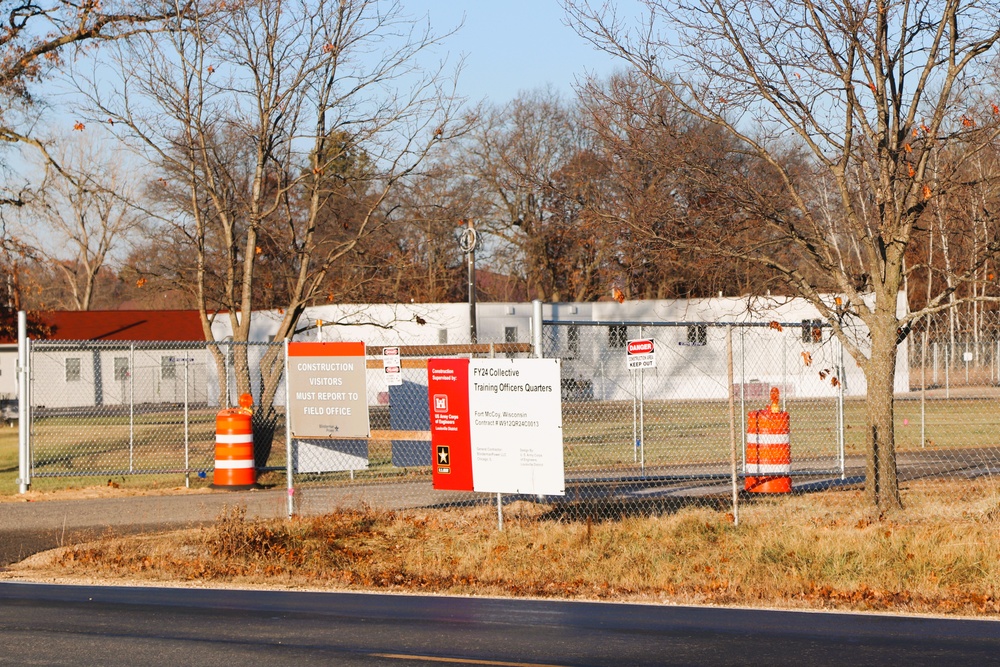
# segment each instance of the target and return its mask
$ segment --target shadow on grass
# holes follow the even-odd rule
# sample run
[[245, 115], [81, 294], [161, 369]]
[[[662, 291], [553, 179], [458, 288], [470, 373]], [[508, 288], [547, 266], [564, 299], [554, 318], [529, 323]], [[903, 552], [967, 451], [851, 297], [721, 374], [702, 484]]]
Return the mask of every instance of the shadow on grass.
[[[501, 494], [503, 505], [521, 502], [544, 505], [549, 508], [536, 518], [545, 521], [619, 521], [627, 518], [669, 515], [691, 508], [702, 508], [730, 515], [733, 511], [732, 489], [727, 485], [716, 485], [711, 488], [701, 483], [661, 485], [654, 483], [603, 483], [567, 486], [566, 496], [541, 496], [518, 494]], [[796, 480], [791, 494], [752, 493], [741, 489], [737, 494], [740, 507], [779, 501], [782, 497], [863, 488], [864, 477], [855, 475], [844, 478], [825, 478]], [[497, 494], [489, 493], [461, 500], [431, 505], [428, 509], [442, 509], [460, 507], [469, 508], [496, 505]]]
[[[724, 495], [714, 495], [654, 497], [635, 498], [607, 495], [581, 498], [579, 494], [570, 494], [564, 497], [515, 494], [502, 494], [501, 499], [504, 506], [524, 502], [549, 506], [548, 510], [538, 516], [537, 520], [568, 522], [593, 520], [604, 521], [618, 521], [633, 517], [647, 517], [673, 514], [688, 508], [705, 508], [723, 513], [732, 511], [732, 497]], [[482, 494], [477, 497], [426, 506], [430, 509], [471, 508], [496, 505], [496, 494]], [[764, 499], [752, 494], [740, 493], [740, 504], [750, 504]]]
[[716, 511], [723, 512], [732, 511], [731, 499], [719, 497], [673, 497], [669, 498], [640, 499], [618, 498], [599, 498], [573, 501], [554, 505], [550, 510], [539, 517], [541, 520], [574, 522], [591, 520], [618, 521], [633, 517], [643, 517], [667, 515], [689, 508], [706, 508]]

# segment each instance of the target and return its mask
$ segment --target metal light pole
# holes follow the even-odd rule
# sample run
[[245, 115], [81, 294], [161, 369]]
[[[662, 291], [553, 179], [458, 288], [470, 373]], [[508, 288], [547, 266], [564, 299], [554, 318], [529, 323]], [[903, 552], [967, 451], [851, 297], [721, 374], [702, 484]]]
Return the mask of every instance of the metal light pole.
[[468, 262], [468, 297], [470, 309], [470, 329], [471, 341], [473, 344], [477, 343], [476, 291], [475, 284], [475, 251], [477, 244], [477, 235], [473, 225], [472, 218], [465, 220], [467, 226], [460, 238], [460, 247], [467, 254]]

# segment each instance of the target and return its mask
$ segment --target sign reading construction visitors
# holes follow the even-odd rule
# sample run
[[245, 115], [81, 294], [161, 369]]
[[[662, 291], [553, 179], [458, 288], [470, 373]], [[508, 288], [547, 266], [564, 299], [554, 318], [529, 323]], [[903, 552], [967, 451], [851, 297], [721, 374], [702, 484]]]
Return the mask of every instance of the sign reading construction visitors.
[[542, 495], [565, 495], [560, 384], [560, 361], [555, 359], [432, 359], [428, 363], [428, 373], [433, 461], [432, 474], [434, 488], [443, 489]]
[[627, 340], [626, 352], [627, 356], [627, 367], [631, 370], [656, 368], [654, 340], [652, 339]]
[[370, 433], [366, 384], [366, 355], [364, 342], [289, 342], [288, 347], [288, 406], [292, 436], [296, 438], [368, 438]]

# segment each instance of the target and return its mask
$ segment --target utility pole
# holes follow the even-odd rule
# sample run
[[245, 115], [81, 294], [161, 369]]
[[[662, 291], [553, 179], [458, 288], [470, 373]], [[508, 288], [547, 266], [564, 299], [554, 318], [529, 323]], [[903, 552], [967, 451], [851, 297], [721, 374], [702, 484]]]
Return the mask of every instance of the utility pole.
[[460, 238], [460, 247], [467, 254], [468, 266], [468, 298], [470, 310], [470, 327], [471, 343], [477, 343], [477, 330], [475, 272], [475, 252], [477, 244], [477, 234], [471, 218], [464, 221], [467, 225]]

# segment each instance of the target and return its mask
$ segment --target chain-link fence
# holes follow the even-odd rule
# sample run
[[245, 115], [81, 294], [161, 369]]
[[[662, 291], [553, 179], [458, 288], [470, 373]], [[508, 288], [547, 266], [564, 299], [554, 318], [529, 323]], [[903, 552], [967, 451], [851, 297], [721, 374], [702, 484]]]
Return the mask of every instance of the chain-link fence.
[[[743, 500], [766, 496], [744, 492], [762, 478], [787, 477], [797, 493], [835, 488], [858, 489], [864, 484], [866, 383], [860, 368], [820, 321], [795, 323], [631, 322], [546, 321], [541, 330], [541, 356], [561, 359], [562, 415], [566, 496], [545, 501], [597, 515], [660, 511], [693, 503], [729, 505], [734, 482]], [[214, 464], [215, 416], [249, 387], [255, 404], [254, 448], [261, 483], [272, 486], [356, 485], [359, 489], [384, 488], [398, 505], [444, 505], [494, 501], [480, 493], [436, 491], [432, 488], [427, 360], [436, 357], [530, 357], [537, 352], [531, 343], [508, 341], [401, 346], [400, 384], [389, 382], [380, 347], [367, 347], [367, 398], [370, 438], [286, 440], [283, 344], [33, 342], [30, 349], [30, 469], [32, 477], [113, 477], [141, 474], [208, 484]], [[919, 479], [954, 484], [1000, 472], [1000, 415], [994, 406], [997, 395], [996, 341], [980, 340], [971, 358], [956, 366], [953, 346], [939, 356], [938, 377], [960, 377], [965, 383], [942, 386], [934, 381], [933, 348], [923, 330], [916, 330], [901, 344], [896, 386], [895, 435], [899, 473], [904, 486]], [[788, 461], [762, 461], [754, 412], [769, 407], [773, 388], [778, 389], [778, 410], [788, 413]], [[629, 368], [629, 343], [650, 340], [655, 361], [642, 368]]]
[[30, 409], [31, 476], [111, 476], [141, 473], [198, 473], [212, 468], [214, 417], [220, 393], [212, 388], [213, 366], [206, 346], [175, 343], [129, 343], [61, 342], [34, 342], [31, 347]]
[[30, 348], [30, 419], [30, 478], [116, 478], [134, 475], [160, 476], [172, 485], [182, 475], [185, 485], [210, 483], [215, 462], [216, 416], [222, 408], [237, 406], [241, 392], [250, 391], [254, 400], [253, 422], [255, 463], [261, 482], [269, 486], [283, 485], [286, 471], [291, 470], [297, 486], [332, 484], [368, 485], [393, 483], [400, 504], [469, 502], [469, 494], [434, 492], [431, 488], [427, 358], [444, 356], [527, 357], [532, 346], [507, 340], [503, 342], [405, 346], [399, 384], [389, 383], [383, 367], [381, 347], [368, 347], [366, 386], [371, 437], [362, 439], [295, 439], [286, 447], [286, 392], [284, 372], [284, 343], [72, 342], [32, 342]]
[[[734, 326], [707, 322], [647, 323], [547, 323], [544, 355], [563, 358], [563, 409], [566, 474], [574, 495], [590, 504], [617, 506], [620, 511], [645, 511], [698, 502], [728, 502], [735, 471], [739, 487], [760, 468], [753, 447], [747, 447], [750, 414], [769, 405], [772, 389], [777, 388], [780, 409], [790, 414], [791, 455], [781, 475], [796, 479], [797, 488], [829, 488], [858, 474], [859, 463], [845, 438], [845, 410], [853, 397], [864, 394], [864, 379], [855, 363], [846, 364], [842, 348], [818, 322], [797, 326], [766, 323]], [[630, 342], [652, 340], [655, 367], [628, 369]]]
[[964, 394], [961, 388], [992, 387], [1000, 385], [1000, 314], [993, 312], [980, 313], [974, 322], [967, 323], [962, 319], [948, 316], [947, 312], [933, 319], [918, 319], [909, 336], [910, 342], [909, 350], [910, 386], [912, 390], [929, 389], [933, 390], [940, 389], [949, 394], [953, 388]]

